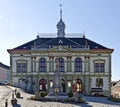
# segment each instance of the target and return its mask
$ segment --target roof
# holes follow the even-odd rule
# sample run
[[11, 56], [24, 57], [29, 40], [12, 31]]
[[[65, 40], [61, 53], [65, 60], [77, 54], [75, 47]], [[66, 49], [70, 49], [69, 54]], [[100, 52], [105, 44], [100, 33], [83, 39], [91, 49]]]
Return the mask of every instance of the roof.
[[10, 70], [10, 67], [0, 62], [0, 67], [3, 68]]
[[51, 48], [55, 46], [59, 46], [60, 45], [65, 46], [72, 49], [90, 49], [88, 50], [99, 49], [108, 50], [110, 49], [93, 41], [86, 38], [84, 37], [86, 36], [80, 37], [74, 37], [74, 35], [70, 34], [72, 35], [72, 39], [71, 37], [50, 37], [52, 36], [48, 34], [49, 37], [42, 37], [42, 38], [38, 36], [36, 37], [38, 38], [31, 41], [17, 47], [12, 49], [13, 50], [25, 50], [40, 49], [46, 49]]
[[116, 86], [119, 87], [120, 87], [120, 80], [115, 84], [115, 88]]

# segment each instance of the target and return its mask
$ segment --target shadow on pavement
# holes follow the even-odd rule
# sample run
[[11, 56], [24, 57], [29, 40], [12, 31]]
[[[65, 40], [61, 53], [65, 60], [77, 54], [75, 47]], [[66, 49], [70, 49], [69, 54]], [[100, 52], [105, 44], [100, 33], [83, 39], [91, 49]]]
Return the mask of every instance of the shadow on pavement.
[[92, 97], [86, 96], [83, 98], [85, 98], [86, 102], [90, 102], [93, 103], [91, 102], [96, 103], [97, 103], [101, 104], [99, 103], [103, 104], [110, 105], [114, 107], [115, 106], [120, 106], [120, 103], [119, 102], [115, 102], [108, 100], [108, 97], [94, 97], [96, 96]]
[[21, 107], [21, 105], [19, 104], [17, 104], [12, 107]]

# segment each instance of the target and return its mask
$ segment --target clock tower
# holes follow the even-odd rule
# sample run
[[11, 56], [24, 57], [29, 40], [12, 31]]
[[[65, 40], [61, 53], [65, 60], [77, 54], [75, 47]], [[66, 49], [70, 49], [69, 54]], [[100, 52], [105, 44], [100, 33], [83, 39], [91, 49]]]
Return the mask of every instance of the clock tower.
[[[58, 37], [62, 37], [61, 38], [65, 36], [65, 24], [62, 20], [62, 8], [60, 8], [60, 20], [57, 25], [57, 33]], [[62, 6], [61, 4], [60, 7]]]

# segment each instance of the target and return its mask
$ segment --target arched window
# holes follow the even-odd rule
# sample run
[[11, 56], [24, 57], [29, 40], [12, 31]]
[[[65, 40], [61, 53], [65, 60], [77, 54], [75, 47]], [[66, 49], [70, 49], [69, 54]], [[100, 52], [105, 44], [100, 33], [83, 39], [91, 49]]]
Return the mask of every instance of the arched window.
[[64, 72], [64, 59], [62, 58], [57, 58], [56, 60], [60, 61], [59, 62], [59, 70], [60, 72]]
[[39, 63], [39, 71], [42, 72], [46, 72], [47, 71], [47, 67], [46, 60], [45, 58], [40, 58]]
[[75, 61], [75, 72], [82, 72], [82, 59], [80, 58], [76, 58]]
[[75, 92], [81, 92], [79, 93], [83, 92], [83, 85], [82, 80], [78, 77], [77, 79], [73, 81], [72, 87], [72, 91]]

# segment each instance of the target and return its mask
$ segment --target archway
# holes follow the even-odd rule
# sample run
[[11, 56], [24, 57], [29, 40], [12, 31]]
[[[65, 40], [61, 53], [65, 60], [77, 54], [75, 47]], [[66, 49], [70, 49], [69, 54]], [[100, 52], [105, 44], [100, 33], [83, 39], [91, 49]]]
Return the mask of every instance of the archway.
[[39, 80], [39, 91], [47, 91], [47, 86], [46, 88], [47, 83], [46, 79], [43, 78]]
[[82, 93], [83, 89], [83, 84], [81, 79], [79, 79], [79, 77], [75, 80], [76, 84], [76, 91]]

